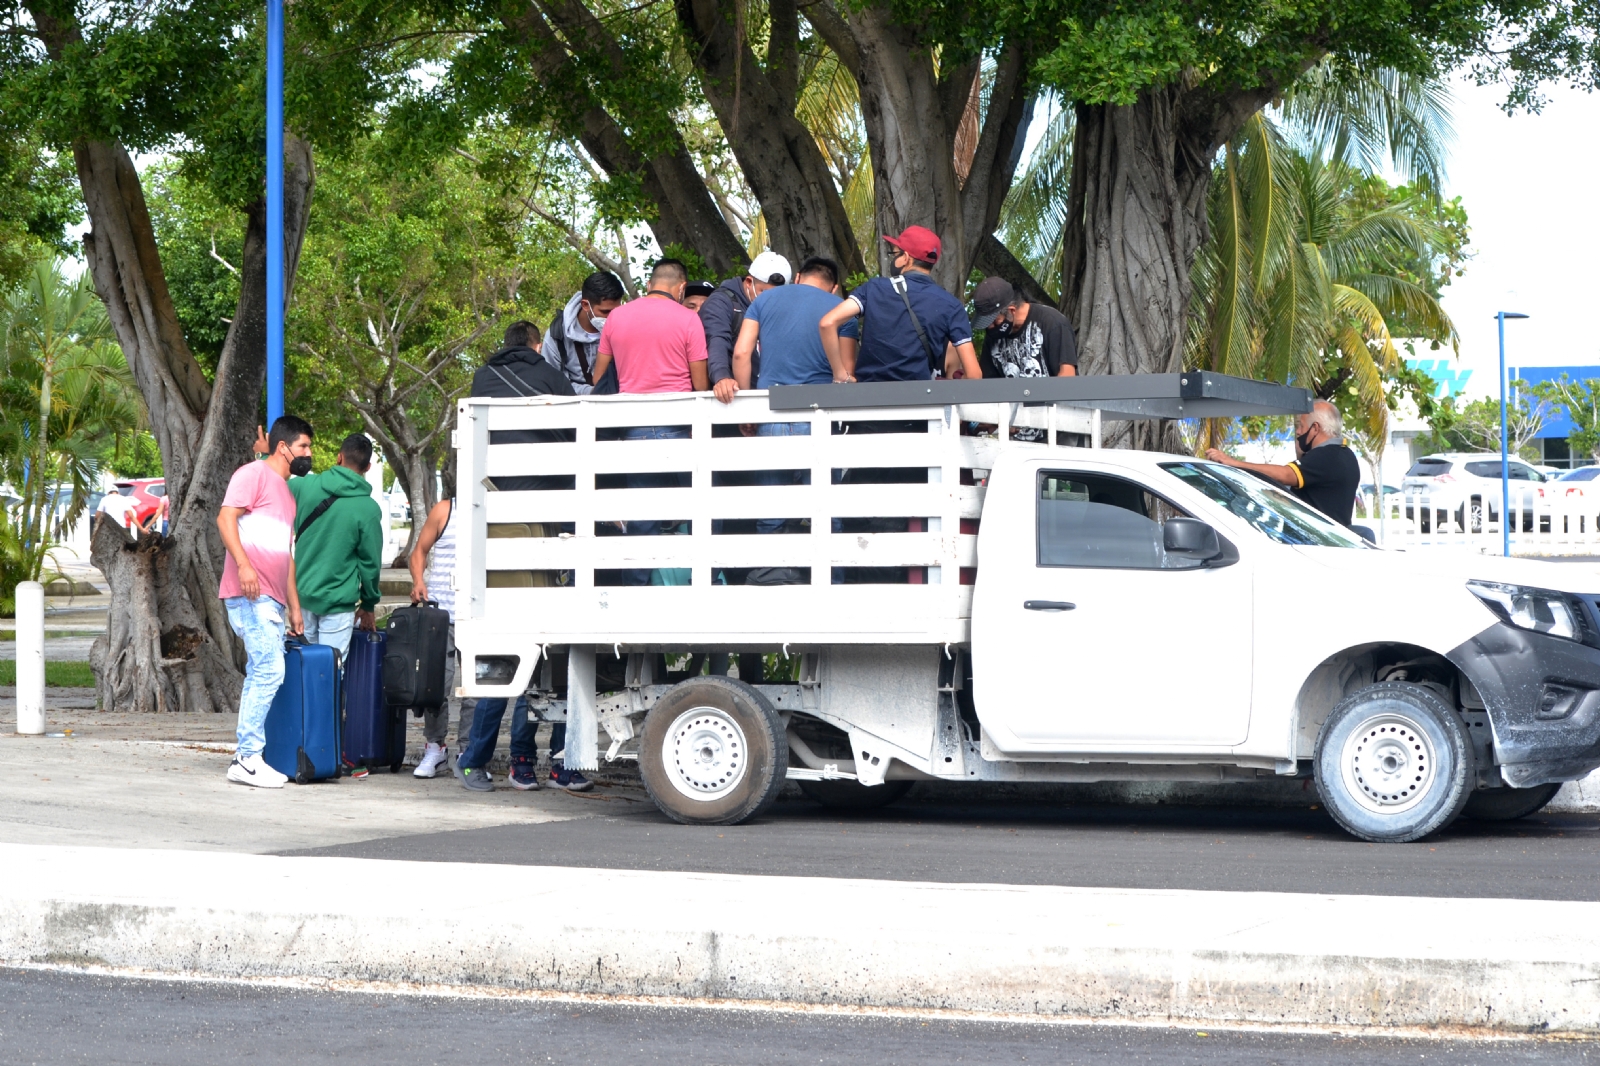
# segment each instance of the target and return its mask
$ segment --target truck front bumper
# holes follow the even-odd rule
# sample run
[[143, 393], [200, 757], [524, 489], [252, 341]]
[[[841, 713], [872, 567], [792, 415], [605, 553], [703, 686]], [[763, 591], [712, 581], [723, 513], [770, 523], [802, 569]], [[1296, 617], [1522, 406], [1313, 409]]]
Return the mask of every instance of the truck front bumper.
[[1516, 788], [1580, 778], [1600, 766], [1600, 648], [1497, 622], [1451, 651], [1447, 656], [1472, 681], [1484, 703], [1494, 730], [1496, 757], [1506, 784]]

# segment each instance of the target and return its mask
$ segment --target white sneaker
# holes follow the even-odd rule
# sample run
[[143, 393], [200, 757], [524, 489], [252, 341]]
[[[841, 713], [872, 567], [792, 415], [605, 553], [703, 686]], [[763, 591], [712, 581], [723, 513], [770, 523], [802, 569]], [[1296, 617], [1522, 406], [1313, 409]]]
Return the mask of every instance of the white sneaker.
[[259, 753], [241, 760], [236, 757], [232, 762], [227, 772], [227, 779], [232, 782], [263, 788], [282, 788], [288, 778], [268, 765]]
[[440, 767], [447, 765], [448, 757], [448, 749], [439, 744], [430, 742], [426, 746], [423, 758], [413, 772], [414, 777], [421, 778], [431, 778], [435, 777]]

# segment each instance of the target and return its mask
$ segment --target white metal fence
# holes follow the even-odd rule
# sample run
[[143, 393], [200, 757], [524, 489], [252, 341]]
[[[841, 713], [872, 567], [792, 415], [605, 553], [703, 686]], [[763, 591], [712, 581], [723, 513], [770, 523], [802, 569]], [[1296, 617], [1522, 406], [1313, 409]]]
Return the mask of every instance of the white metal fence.
[[[1357, 502], [1356, 524], [1366, 526], [1384, 547], [1407, 550], [1452, 549], [1499, 555], [1503, 546], [1502, 501], [1498, 485], [1484, 489], [1459, 487], [1429, 491], [1410, 489], [1387, 495], [1382, 510], [1374, 508], [1371, 492], [1363, 492]], [[1587, 497], [1560, 483], [1513, 482], [1510, 489], [1511, 554], [1523, 556], [1600, 555], [1600, 489], [1592, 489]]]

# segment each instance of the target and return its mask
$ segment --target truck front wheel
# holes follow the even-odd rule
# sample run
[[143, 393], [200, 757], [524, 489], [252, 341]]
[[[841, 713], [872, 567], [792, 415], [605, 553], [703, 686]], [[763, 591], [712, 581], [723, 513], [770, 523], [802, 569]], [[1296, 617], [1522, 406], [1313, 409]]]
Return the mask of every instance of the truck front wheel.
[[1436, 692], [1424, 686], [1401, 682], [1385, 682], [1366, 687], [1340, 702], [1325, 721], [1318, 735], [1314, 764], [1318, 790], [1331, 816], [1352, 835], [1371, 842], [1411, 842], [1446, 827], [1459, 815], [1471, 794], [1474, 760], [1470, 740], [1460, 717]]
[[668, 817], [682, 824], [735, 825], [759, 814], [773, 802], [787, 778], [788, 749], [783, 722], [764, 695], [746, 683], [721, 676], [694, 677], [675, 686], [659, 699], [646, 716], [640, 744], [640, 771], [649, 796]]

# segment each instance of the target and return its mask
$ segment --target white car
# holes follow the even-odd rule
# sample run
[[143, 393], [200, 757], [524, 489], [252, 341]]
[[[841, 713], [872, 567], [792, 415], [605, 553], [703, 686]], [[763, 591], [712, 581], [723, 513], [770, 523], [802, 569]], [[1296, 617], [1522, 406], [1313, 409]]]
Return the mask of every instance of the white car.
[[1600, 477], [1600, 466], [1592, 465], [1567, 471], [1557, 478], [1547, 492], [1556, 498], [1586, 497], [1591, 491], [1600, 497], [1600, 484], [1593, 484]]
[[[1502, 488], [1500, 455], [1493, 453], [1444, 453], [1424, 457], [1416, 461], [1403, 478], [1402, 487], [1407, 496], [1406, 518], [1414, 519], [1415, 500], [1426, 500], [1419, 520], [1423, 532], [1429, 532], [1432, 523], [1452, 521], [1467, 531], [1482, 532], [1485, 520], [1498, 523]], [[1513, 496], [1524, 500], [1521, 525], [1524, 531], [1533, 531], [1535, 512], [1540, 510], [1539, 502], [1548, 500], [1544, 492], [1536, 488], [1529, 494], [1528, 487], [1546, 484], [1547, 478], [1533, 466], [1517, 458], [1510, 458], [1507, 471]]]

